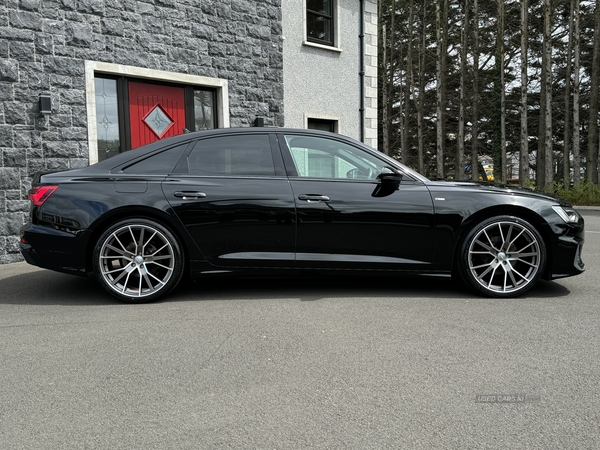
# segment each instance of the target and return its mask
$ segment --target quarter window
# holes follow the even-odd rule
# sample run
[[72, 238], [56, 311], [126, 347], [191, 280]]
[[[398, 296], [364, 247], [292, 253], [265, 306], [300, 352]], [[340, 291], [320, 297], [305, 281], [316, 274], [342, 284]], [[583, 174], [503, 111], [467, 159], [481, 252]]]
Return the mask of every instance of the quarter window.
[[307, 37], [307, 41], [325, 45], [334, 46], [334, 0], [306, 0]]
[[154, 155], [136, 163], [122, 170], [126, 173], [135, 174], [162, 174], [166, 175], [172, 172], [176, 164], [179, 160], [188, 145], [187, 141], [186, 143]]
[[236, 136], [221, 137], [199, 140], [188, 157], [188, 167], [190, 175], [213, 176], [275, 176], [275, 169], [268, 135], [244, 135]]

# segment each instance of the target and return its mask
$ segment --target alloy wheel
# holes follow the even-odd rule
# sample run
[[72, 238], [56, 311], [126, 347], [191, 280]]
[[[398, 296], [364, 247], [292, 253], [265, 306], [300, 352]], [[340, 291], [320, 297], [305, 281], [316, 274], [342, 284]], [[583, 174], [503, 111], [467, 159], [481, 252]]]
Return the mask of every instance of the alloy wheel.
[[122, 225], [110, 232], [101, 241], [101, 246], [97, 260], [102, 281], [120, 297], [144, 299], [145, 297], [156, 296], [164, 290], [173, 276], [176, 269], [176, 253], [171, 240], [159, 229], [150, 225], [142, 223]]
[[484, 291], [494, 294], [508, 294], [523, 291], [537, 280], [543, 264], [543, 245], [536, 235], [527, 226], [517, 221], [504, 220], [492, 222], [484, 226], [471, 238], [468, 250], [468, 269], [471, 275]]

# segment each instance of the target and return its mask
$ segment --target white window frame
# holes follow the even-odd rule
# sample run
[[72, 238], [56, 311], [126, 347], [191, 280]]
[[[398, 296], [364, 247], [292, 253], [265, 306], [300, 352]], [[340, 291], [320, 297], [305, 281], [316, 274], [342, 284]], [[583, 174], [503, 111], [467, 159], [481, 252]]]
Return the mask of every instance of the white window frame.
[[339, 17], [338, 0], [332, 0], [333, 18], [333, 25], [334, 29], [333, 31], [334, 45], [332, 46], [311, 42], [307, 38], [308, 34], [307, 25], [307, 4], [306, 0], [303, 0], [303, 30], [304, 34], [303, 45], [318, 48], [332, 51], [340, 53], [342, 52], [340, 45], [340, 36]]
[[168, 82], [183, 85], [212, 88], [216, 90], [218, 124], [220, 128], [226, 128], [230, 126], [228, 94], [228, 80], [215, 78], [171, 72], [95, 61], [85, 61], [86, 104], [87, 110], [89, 161], [90, 165], [98, 162], [98, 151], [95, 84], [95, 76], [114, 75], [140, 79]]

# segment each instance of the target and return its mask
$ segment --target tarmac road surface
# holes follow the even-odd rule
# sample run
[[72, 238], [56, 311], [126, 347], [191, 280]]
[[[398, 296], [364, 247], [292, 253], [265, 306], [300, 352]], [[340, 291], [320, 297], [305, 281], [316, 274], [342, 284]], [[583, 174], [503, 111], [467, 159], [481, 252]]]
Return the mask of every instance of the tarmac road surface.
[[584, 211], [587, 233], [583, 257], [588, 269], [582, 276], [541, 283], [521, 298], [506, 300], [480, 298], [444, 280], [426, 278], [392, 279], [258, 279], [188, 282], [159, 304], [135, 305], [120, 304], [101, 289], [92, 278], [79, 278], [43, 270], [22, 263], [0, 266], [0, 449], [83, 449], [282, 448], [541, 449], [600, 449], [600, 295], [600, 211]]

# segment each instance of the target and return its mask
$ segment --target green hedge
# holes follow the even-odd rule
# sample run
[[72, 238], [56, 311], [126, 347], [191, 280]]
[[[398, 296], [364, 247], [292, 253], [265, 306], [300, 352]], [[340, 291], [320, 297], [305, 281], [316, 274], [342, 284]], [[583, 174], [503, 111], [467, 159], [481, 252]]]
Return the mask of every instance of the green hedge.
[[571, 204], [579, 206], [596, 206], [600, 205], [600, 186], [584, 181], [577, 186], [564, 187], [561, 182], [555, 185], [555, 193], [559, 196], [570, 202]]

